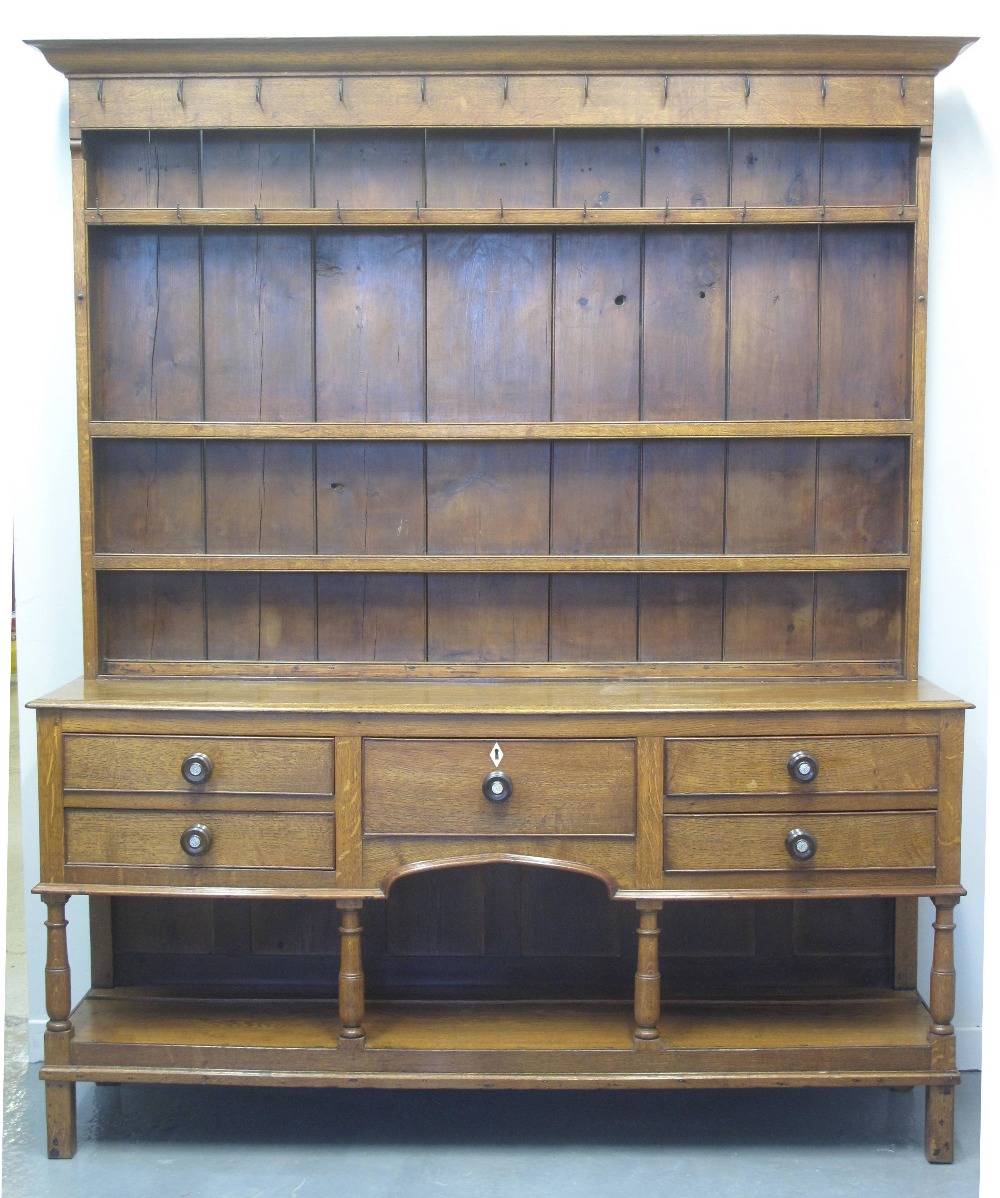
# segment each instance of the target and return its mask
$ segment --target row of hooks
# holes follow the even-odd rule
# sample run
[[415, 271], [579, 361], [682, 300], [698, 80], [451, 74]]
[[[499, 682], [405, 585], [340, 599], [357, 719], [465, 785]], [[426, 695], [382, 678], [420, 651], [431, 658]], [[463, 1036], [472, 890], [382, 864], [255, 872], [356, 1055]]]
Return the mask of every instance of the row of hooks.
[[[507, 102], [509, 98], [509, 76], [503, 75], [500, 80], [503, 102]], [[263, 78], [257, 78], [255, 86], [255, 102], [262, 107]], [[183, 106], [184, 102], [184, 78], [177, 81], [176, 96], [177, 102]], [[590, 99], [590, 76], [586, 74], [583, 78], [584, 103], [588, 103]], [[338, 98], [340, 103], [346, 106], [344, 77], [338, 80]], [[750, 75], [744, 75], [744, 97], [747, 102], [750, 98], [752, 87]], [[907, 89], [907, 78], [902, 74], [899, 78], [899, 94], [902, 99], [906, 99]], [[104, 106], [104, 79], [100, 79], [97, 84], [97, 98], [99, 105]], [[668, 104], [670, 76], [663, 76], [663, 104]], [[820, 95], [824, 103], [827, 97], [827, 76], [820, 76]], [[421, 103], [426, 103], [427, 93], [427, 79], [424, 75], [420, 80]]]

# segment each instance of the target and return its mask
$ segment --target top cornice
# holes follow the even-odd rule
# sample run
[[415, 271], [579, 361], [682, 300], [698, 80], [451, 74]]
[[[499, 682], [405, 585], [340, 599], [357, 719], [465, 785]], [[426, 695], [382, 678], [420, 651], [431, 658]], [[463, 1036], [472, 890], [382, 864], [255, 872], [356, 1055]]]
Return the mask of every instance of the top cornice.
[[521, 72], [545, 71], [566, 72], [852, 72], [935, 74], [952, 63], [976, 38], [944, 37], [800, 36], [443, 37], [100, 40], [31, 40], [53, 67], [67, 76], [238, 74], [369, 73], [474, 71]]

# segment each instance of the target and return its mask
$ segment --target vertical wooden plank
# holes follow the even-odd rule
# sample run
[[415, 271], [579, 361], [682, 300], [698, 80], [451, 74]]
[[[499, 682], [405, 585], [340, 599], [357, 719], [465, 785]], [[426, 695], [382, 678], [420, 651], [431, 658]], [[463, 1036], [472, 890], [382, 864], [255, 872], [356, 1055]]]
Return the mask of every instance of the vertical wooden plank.
[[422, 445], [407, 443], [344, 443], [318, 444], [316, 465], [317, 551], [330, 554], [378, 553], [423, 553], [425, 545], [425, 502]]
[[805, 418], [817, 415], [817, 332], [818, 264], [817, 239], [814, 231], [791, 228], [779, 230], [749, 229], [732, 232], [729, 418], [736, 419]]
[[849, 440], [824, 439], [819, 442], [817, 493], [817, 551], [821, 553], [901, 553], [906, 549], [907, 469], [907, 443], [905, 439], [871, 439], [853, 438]]
[[806, 661], [812, 658], [813, 603], [814, 582], [812, 574], [742, 574], [727, 576], [724, 639], [724, 661]]
[[[175, 954], [210, 955], [216, 947], [215, 924], [215, 904], [198, 898], [164, 900], [146, 896], [115, 899], [114, 944], [120, 954]], [[91, 896], [91, 914], [94, 900], [98, 896]], [[231, 952], [234, 946], [227, 944], [226, 948]]]
[[644, 442], [642, 450], [641, 536], [640, 553], [719, 553], [723, 551], [726, 473], [726, 443], [722, 441], [677, 440]]
[[558, 207], [582, 208], [585, 204], [590, 209], [641, 206], [642, 153], [639, 132], [610, 131], [584, 132], [564, 130], [557, 133], [555, 202]]
[[427, 417], [433, 421], [507, 421], [548, 419], [550, 411], [551, 271], [551, 236], [537, 233], [440, 233], [427, 236]]
[[901, 661], [902, 647], [903, 591], [904, 575], [894, 572], [881, 573], [823, 574], [817, 576], [815, 621], [815, 654], [817, 660], [878, 660]]
[[296, 131], [240, 133], [206, 130], [203, 139], [203, 203], [207, 208], [230, 207], [308, 207], [312, 205], [311, 133]]
[[750, 131], [734, 130], [732, 136], [732, 173], [731, 190], [732, 204], [739, 205], [745, 203], [752, 206], [785, 206], [814, 205], [819, 202], [820, 152], [817, 132]]
[[645, 237], [643, 320], [643, 418], [651, 420], [690, 419], [724, 419], [726, 400], [727, 265], [728, 235], [724, 231], [682, 229], [674, 230], [649, 230]]
[[486, 574], [482, 575], [430, 575], [427, 580], [428, 660], [489, 662], [546, 661], [548, 635], [547, 576]]
[[315, 549], [313, 451], [309, 444], [286, 443], [220, 442], [205, 443], [205, 520], [207, 553], [310, 553]]
[[114, 984], [114, 945], [112, 935], [112, 899], [106, 896], [90, 895], [89, 901], [90, 946], [91, 954], [91, 986], [111, 988]]
[[913, 188], [914, 149], [912, 135], [907, 131], [865, 130], [861, 131], [825, 130], [823, 136], [823, 187], [822, 202], [831, 205], [903, 204], [910, 201]]
[[204, 640], [203, 579], [201, 574], [173, 572], [111, 573], [99, 575], [99, 602], [101, 618], [102, 659], [150, 661], [203, 660], [205, 655]]
[[556, 237], [555, 306], [555, 340], [553, 418], [559, 420], [634, 420], [639, 418], [639, 337], [641, 305], [640, 268], [640, 238], [637, 233], [561, 233]]
[[941, 712], [939, 780], [937, 875], [942, 884], [959, 884], [961, 870], [961, 830], [964, 712]]
[[909, 408], [911, 345], [911, 237], [909, 229], [886, 226], [825, 228], [822, 240], [822, 303], [820, 377], [820, 415], [829, 418], [904, 418]]
[[418, 201], [423, 203], [423, 138], [421, 133], [364, 131], [317, 131], [316, 140], [315, 187], [316, 206], [323, 208], [335, 208], [338, 203], [344, 208], [413, 208]]
[[814, 545], [816, 470], [816, 446], [813, 440], [734, 440], [729, 446], [726, 499], [726, 551], [732, 553], [783, 553], [812, 552]]
[[662, 887], [663, 875], [664, 755], [664, 741], [662, 737], [642, 737], [637, 740], [637, 869], [636, 886], [643, 889], [656, 889]]
[[465, 134], [430, 130], [427, 141], [427, 206], [432, 207], [455, 208], [497, 208], [502, 200], [505, 207], [549, 207], [553, 198], [553, 147], [551, 134], [547, 132], [496, 132], [471, 136]]
[[198, 235], [188, 231], [156, 233], [111, 229], [95, 231], [91, 244], [94, 416], [98, 419], [191, 420], [201, 417], [201, 381]]
[[65, 830], [63, 804], [63, 749], [60, 714], [40, 711], [36, 715], [36, 731], [38, 767], [40, 869], [41, 881], [45, 883], [57, 883], [64, 880], [65, 860]]
[[207, 641], [209, 660], [284, 661], [311, 661], [316, 659], [317, 617], [313, 575], [275, 574], [220, 574], [208, 574], [206, 581]]
[[427, 546], [430, 553], [544, 553], [549, 551], [549, 445], [545, 443], [430, 444], [427, 448]]
[[386, 936], [388, 953], [398, 956], [482, 956], [485, 948], [484, 925], [484, 870], [462, 868], [413, 874], [392, 888], [386, 910]]
[[637, 661], [637, 579], [633, 576], [611, 575], [562, 575], [552, 575], [551, 585], [549, 658], [554, 661], [607, 662]]
[[104, 441], [94, 445], [95, 540], [100, 552], [202, 552], [204, 548], [204, 505], [201, 446], [197, 443], [161, 441]]
[[360, 737], [338, 736], [335, 743], [335, 763], [336, 863], [337, 885], [344, 888], [360, 888], [362, 877], [362, 743]]
[[424, 252], [421, 234], [368, 232], [360, 234], [342, 232], [316, 237], [316, 333], [317, 419], [324, 421], [421, 421], [424, 410]]
[[723, 129], [691, 132], [648, 130], [645, 142], [645, 206], [655, 208], [670, 206], [675, 208], [725, 206], [729, 197], [729, 151], [727, 134]]
[[390, 661], [421, 661], [425, 659], [426, 633], [425, 585], [423, 576], [363, 574], [332, 574], [318, 576], [318, 660], [335, 662]]
[[204, 302], [205, 418], [211, 420], [312, 420], [314, 415], [312, 298], [313, 276], [311, 238], [309, 233], [258, 232], [254, 233], [223, 231], [204, 234]]
[[610, 901], [606, 887], [599, 880], [592, 877], [560, 870], [527, 868], [521, 871], [521, 923], [520, 952], [522, 957], [615, 958], [622, 951], [617, 905]]
[[199, 147], [197, 134], [160, 130], [149, 132], [113, 132], [89, 135], [87, 146], [90, 169], [89, 206], [105, 209], [121, 208], [194, 207], [199, 206]]
[[639, 660], [644, 661], [721, 661], [723, 654], [724, 577], [715, 575], [643, 575], [639, 581]]
[[639, 468], [639, 447], [637, 442], [568, 441], [553, 444], [551, 512], [551, 548], [553, 553], [636, 553], [638, 544]]
[[894, 988], [904, 990], [917, 988], [918, 954], [918, 918], [919, 900], [915, 898], [899, 898], [893, 901], [895, 915], [893, 936]]
[[220, 572], [207, 574], [205, 578], [205, 605], [207, 625], [207, 656], [210, 661], [257, 661], [260, 656], [260, 575]]

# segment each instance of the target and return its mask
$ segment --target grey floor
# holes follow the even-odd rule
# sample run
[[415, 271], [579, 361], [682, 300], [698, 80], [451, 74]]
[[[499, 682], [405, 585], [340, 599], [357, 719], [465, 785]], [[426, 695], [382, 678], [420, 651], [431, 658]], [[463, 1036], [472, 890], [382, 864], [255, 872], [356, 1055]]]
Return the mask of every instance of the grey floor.
[[897, 1094], [884, 1090], [814, 1090], [632, 1093], [335, 1091], [79, 1085], [79, 1151], [72, 1161], [49, 1161], [45, 1155], [43, 1090], [27, 1052], [17, 790], [12, 786], [10, 863], [17, 875], [9, 884], [3, 1184], [4, 1198], [385, 1198], [459, 1195], [480, 1198], [642, 1195], [646, 1198], [833, 1198], [973, 1197], [979, 1193], [979, 1074], [966, 1074], [958, 1091], [955, 1165], [930, 1167], [923, 1159], [923, 1090]]

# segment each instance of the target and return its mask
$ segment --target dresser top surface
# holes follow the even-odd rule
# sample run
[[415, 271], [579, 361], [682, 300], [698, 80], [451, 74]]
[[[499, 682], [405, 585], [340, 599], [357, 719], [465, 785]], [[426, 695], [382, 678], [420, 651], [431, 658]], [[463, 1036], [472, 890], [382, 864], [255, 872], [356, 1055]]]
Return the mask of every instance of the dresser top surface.
[[652, 72], [668, 70], [731, 71], [892, 71], [934, 74], [950, 64], [975, 38], [962, 37], [756, 36], [484, 37], [388, 37], [380, 38], [272, 39], [41, 40], [33, 42], [53, 67], [67, 75], [103, 75], [168, 72], [369, 72], [474, 70], [515, 72], [610, 70]]

